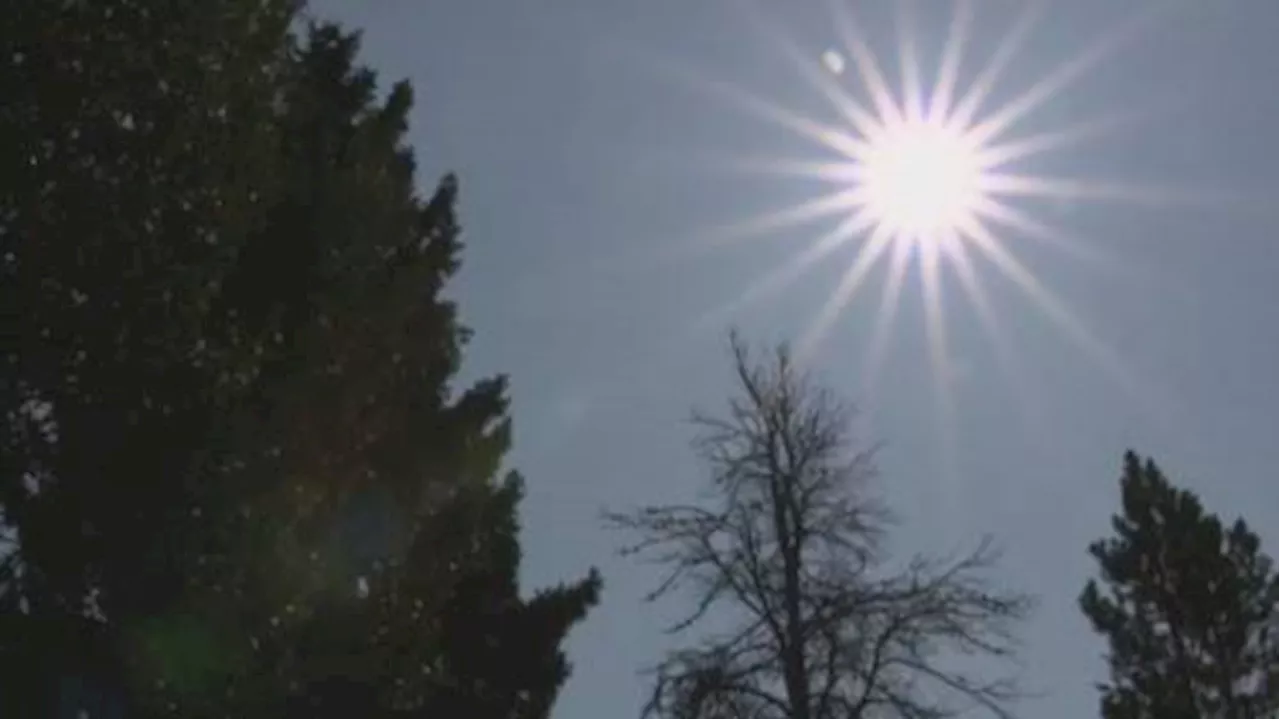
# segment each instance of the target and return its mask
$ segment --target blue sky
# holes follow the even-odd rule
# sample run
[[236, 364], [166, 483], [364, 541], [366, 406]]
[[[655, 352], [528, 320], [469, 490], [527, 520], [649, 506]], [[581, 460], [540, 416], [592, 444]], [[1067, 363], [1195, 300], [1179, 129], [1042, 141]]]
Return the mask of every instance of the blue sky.
[[[613, 556], [619, 539], [600, 529], [599, 510], [688, 498], [703, 475], [687, 447], [690, 406], [717, 407], [731, 389], [724, 334], [730, 322], [759, 342], [800, 338], [831, 294], [860, 246], [850, 241], [780, 292], [732, 311], [715, 313], [843, 219], [837, 215], [707, 247], [710, 230], [816, 197], [826, 187], [809, 179], [753, 173], [731, 167], [733, 159], [833, 159], [833, 152], [687, 79], [697, 76], [734, 86], [815, 121], [839, 126], [841, 117], [770, 38], [785, 37], [816, 70], [826, 49], [844, 52], [826, 0], [746, 3], [727, 0], [588, 0], [340, 3], [328, 0], [314, 9], [364, 29], [364, 57], [388, 81], [408, 77], [418, 92], [412, 134], [425, 184], [447, 169], [460, 173], [467, 251], [455, 294], [475, 334], [467, 372], [511, 374], [517, 446], [510, 459], [529, 481], [523, 519], [527, 583], [536, 587], [600, 567], [607, 581], [604, 604], [572, 638], [575, 672], [555, 712], [563, 719], [633, 715], [645, 686], [636, 672], [662, 651], [660, 626], [677, 608], [639, 602], [655, 574]], [[866, 440], [883, 440], [882, 485], [905, 521], [896, 547], [942, 551], [990, 531], [1008, 547], [1000, 578], [1040, 596], [1041, 608], [1024, 633], [1029, 686], [1045, 694], [1022, 707], [1028, 716], [1063, 719], [1092, 711], [1104, 643], [1088, 631], [1074, 601], [1091, 567], [1084, 547], [1107, 529], [1123, 449], [1147, 452], [1220, 513], [1245, 515], [1275, 551], [1277, 483], [1275, 394], [1277, 249], [1273, 40], [1278, 8], [1267, 2], [1125, 2], [1081, 0], [1047, 6], [983, 107], [995, 109], [1109, 36], [1117, 46], [1018, 122], [1010, 138], [1125, 116], [1106, 132], [1019, 163], [1026, 173], [1162, 189], [1164, 201], [1025, 200], [1010, 203], [1110, 260], [1091, 263], [1012, 231], [1000, 234], [1004, 244], [1121, 363], [1126, 381], [1098, 362], [990, 262], [975, 263], [1022, 380], [1008, 372], [957, 282], [945, 272], [940, 294], [948, 334], [945, 395], [932, 377], [920, 281], [908, 274], [880, 373], [868, 383], [867, 358], [886, 267], [880, 264], [831, 327], [812, 362], [822, 379], [861, 405]], [[978, 2], [959, 83], [971, 80], [1019, 16], [1023, 1]], [[894, 14], [888, 1], [856, 3], [862, 30], [889, 77], [896, 77]], [[934, 67], [951, 17], [950, 2], [918, 2], [913, 25], [925, 70]], [[865, 99], [852, 72], [833, 78], [857, 98]], [[767, 19], [754, 25], [748, 6]]]

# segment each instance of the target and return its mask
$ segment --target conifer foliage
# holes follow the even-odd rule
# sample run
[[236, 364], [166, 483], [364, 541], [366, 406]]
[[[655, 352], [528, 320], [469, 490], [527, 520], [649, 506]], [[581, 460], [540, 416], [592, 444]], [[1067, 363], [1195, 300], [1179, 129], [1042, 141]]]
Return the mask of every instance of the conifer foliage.
[[421, 198], [406, 132], [413, 93], [403, 82], [379, 98], [374, 74], [357, 63], [357, 36], [331, 24], [303, 24], [297, 5], [283, 0], [53, 2], [17, 0], [0, 31], [0, 169], [0, 306], [21, 310], [0, 314], [0, 501], [7, 545], [0, 577], [0, 716], [404, 716], [545, 717], [568, 668], [559, 644], [598, 597], [596, 575], [528, 597], [517, 587], [519, 476], [501, 473], [510, 438], [503, 377], [453, 388], [467, 334], [442, 291], [459, 262], [458, 185], [450, 176]]
[[1099, 564], [1100, 578], [1088, 582], [1079, 603], [1095, 629], [1107, 638], [1110, 680], [1102, 685], [1102, 715], [1107, 719], [1254, 719], [1277, 716], [1277, 577], [1270, 559], [1261, 551], [1259, 538], [1239, 519], [1229, 525], [1205, 510], [1196, 494], [1173, 486], [1153, 460], [1143, 460], [1130, 451], [1125, 457], [1121, 487], [1122, 509], [1112, 520], [1114, 535], [1091, 544], [1089, 551]]

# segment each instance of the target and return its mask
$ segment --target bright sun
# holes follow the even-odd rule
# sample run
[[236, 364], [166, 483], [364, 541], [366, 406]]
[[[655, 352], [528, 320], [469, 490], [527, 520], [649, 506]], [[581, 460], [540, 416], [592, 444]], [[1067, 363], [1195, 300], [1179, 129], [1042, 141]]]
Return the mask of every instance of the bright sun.
[[917, 269], [932, 369], [943, 390], [956, 374], [948, 347], [946, 318], [953, 293], [944, 291], [944, 282], [952, 282], [970, 302], [1004, 372], [1018, 376], [1012, 352], [978, 273], [979, 259], [1017, 286], [1052, 322], [1125, 386], [1135, 382], [1118, 360], [1016, 256], [1012, 241], [1037, 241], [1089, 261], [1113, 262], [1112, 258], [1043, 221], [1028, 200], [1072, 202], [1087, 199], [1127, 200], [1137, 196], [1123, 185], [1032, 173], [1018, 164], [1091, 135], [1107, 123], [1089, 122], [1031, 132], [1017, 128], [1030, 113], [1061, 91], [1118, 44], [1121, 34], [1110, 36], [998, 104], [990, 102], [996, 83], [1031, 30], [1038, 5], [1031, 3], [972, 75], [960, 72], [974, 5], [962, 0], [953, 4], [954, 13], [930, 79], [918, 62], [918, 41], [903, 16], [900, 23], [897, 81], [891, 81], [860, 31], [850, 3], [834, 2], [833, 26], [842, 44], [815, 57], [776, 32], [777, 24], [761, 18], [760, 27], [836, 110], [836, 122], [816, 120], [726, 83], [706, 81], [699, 87], [725, 95], [749, 113], [816, 142], [825, 155], [820, 159], [763, 158], [742, 163], [746, 169], [819, 181], [827, 187], [814, 196], [719, 230], [709, 240], [766, 234], [833, 217], [837, 220], [729, 303], [706, 314], [700, 326], [781, 289], [845, 247], [855, 247], [845, 269], [797, 342], [800, 355], [812, 353], [879, 266], [885, 268], [863, 371], [873, 388], [909, 271]]
[[962, 133], [939, 122], [913, 119], [889, 125], [870, 141], [862, 161], [858, 163], [855, 183], [863, 192], [864, 209], [877, 223], [893, 234], [911, 241], [936, 239], [953, 234], [970, 221], [982, 198], [980, 149]]

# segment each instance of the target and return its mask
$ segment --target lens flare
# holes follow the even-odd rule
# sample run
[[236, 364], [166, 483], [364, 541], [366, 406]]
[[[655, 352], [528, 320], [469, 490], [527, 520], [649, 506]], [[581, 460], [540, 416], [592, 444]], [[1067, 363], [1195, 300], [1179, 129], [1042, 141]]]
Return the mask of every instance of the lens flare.
[[1137, 379], [1013, 253], [1009, 240], [1036, 242], [1078, 260], [1113, 265], [1120, 264], [1099, 246], [1085, 244], [1035, 215], [1026, 200], [1097, 201], [1166, 205], [1186, 200], [1186, 193], [1122, 183], [1037, 175], [1017, 164], [1076, 143], [1135, 117], [1112, 117], [1029, 133], [1018, 131], [1028, 117], [1091, 69], [1162, 8], [1159, 2], [1141, 10], [1030, 86], [993, 107], [989, 101], [1005, 69], [1013, 63], [1045, 5], [1030, 2], [980, 68], [968, 78], [960, 70], [972, 19], [971, 3], [957, 0], [932, 84], [926, 83], [916, 57], [916, 40], [903, 13], [899, 15], [899, 83], [891, 83], [860, 31], [848, 2], [832, 0], [833, 26], [842, 46], [815, 53], [790, 41], [773, 21], [748, 8], [748, 17], [809, 85], [829, 101], [840, 120], [825, 123], [728, 83], [696, 76], [685, 67], [676, 73], [701, 91], [726, 98], [748, 114], [815, 142], [828, 154], [814, 159], [733, 158], [736, 169], [821, 181], [832, 189], [799, 202], [704, 234], [695, 246], [713, 246], [835, 218], [834, 226], [726, 304], [705, 314], [695, 327], [704, 328], [789, 285], [844, 246], [856, 248], [846, 270], [800, 336], [797, 352], [802, 360], [817, 349], [878, 266], [887, 265], [864, 380], [873, 392], [908, 271], [919, 273], [930, 359], [944, 415], [955, 376], [947, 344], [944, 278], [954, 279], [995, 344], [1001, 371], [1023, 387], [1027, 386], [980, 280], [977, 259], [1020, 290], [1069, 339], [1135, 399], [1149, 400]]
[[923, 240], [936, 239], [956, 230], [973, 215], [982, 199], [980, 148], [962, 133], [942, 124], [916, 119], [885, 128], [882, 134], [871, 142], [859, 167], [859, 186], [865, 190], [865, 207], [870, 216], [899, 236]]

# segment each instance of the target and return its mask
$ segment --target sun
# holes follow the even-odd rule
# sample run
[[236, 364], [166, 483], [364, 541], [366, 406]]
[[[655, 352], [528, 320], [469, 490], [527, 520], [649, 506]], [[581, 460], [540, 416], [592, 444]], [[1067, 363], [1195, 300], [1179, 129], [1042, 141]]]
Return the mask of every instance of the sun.
[[823, 155], [809, 159], [766, 157], [733, 159], [735, 169], [814, 181], [826, 187], [805, 200], [702, 234], [700, 247], [775, 233], [794, 238], [794, 228], [829, 219], [828, 227], [732, 300], [703, 314], [693, 327], [702, 330], [797, 281], [807, 271], [849, 247], [849, 262], [796, 341], [798, 357], [812, 356], [878, 268], [884, 268], [863, 370], [868, 393], [874, 391], [909, 273], [918, 274], [928, 351], [940, 402], [949, 407], [954, 370], [946, 325], [952, 299], [966, 299], [991, 345], [999, 372], [1017, 384], [1020, 397], [1031, 393], [978, 270], [984, 264], [1017, 288], [1046, 318], [1131, 394], [1141, 383], [1018, 256], [1017, 247], [1033, 241], [1073, 259], [1113, 266], [1117, 259], [1100, 246], [1084, 242], [1044, 220], [1035, 201], [1070, 203], [1089, 200], [1169, 202], [1161, 191], [1120, 183], [1039, 174], [1022, 164], [1116, 126], [1115, 117], [1095, 118], [1074, 124], [1028, 129], [1026, 119], [1117, 47], [1138, 23], [1116, 23], [1095, 43], [997, 104], [991, 102], [996, 86], [1026, 40], [1044, 3], [1028, 3], [1000, 40], [983, 46], [985, 61], [971, 73], [961, 71], [974, 10], [972, 1], [958, 0], [931, 78], [926, 79], [918, 60], [918, 41], [904, 16], [899, 19], [897, 78], [891, 80], [862, 34], [850, 3], [834, 0], [832, 28], [840, 45], [817, 53], [790, 42], [767, 17], [753, 17], [757, 27], [831, 105], [835, 119], [816, 119], [725, 82], [678, 73], [684, 79], [695, 79], [699, 90], [724, 96], [749, 114], [814, 142]]
[[861, 191], [864, 210], [879, 225], [899, 238], [909, 241], [928, 241], [951, 237], [972, 220], [983, 199], [981, 147], [961, 131], [942, 122], [914, 118], [884, 127], [873, 138], [854, 168], [855, 184]]

